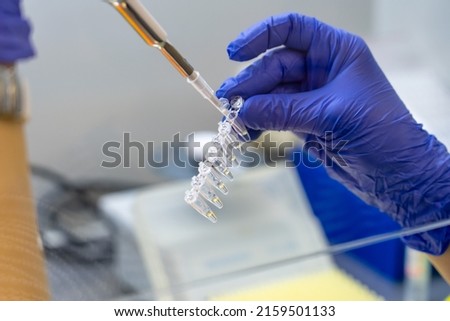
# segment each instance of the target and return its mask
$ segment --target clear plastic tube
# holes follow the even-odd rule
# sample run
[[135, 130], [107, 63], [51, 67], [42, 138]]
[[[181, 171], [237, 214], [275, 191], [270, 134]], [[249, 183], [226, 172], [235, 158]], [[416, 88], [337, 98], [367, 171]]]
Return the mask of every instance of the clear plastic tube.
[[245, 142], [251, 140], [250, 136], [247, 129], [243, 123], [238, 117], [239, 111], [243, 105], [243, 99], [239, 96], [231, 98], [231, 102], [224, 98], [220, 98], [219, 101], [221, 105], [221, 110], [227, 110], [227, 112], [223, 113], [226, 117], [226, 122], [230, 124], [233, 128], [235, 132], [240, 139]]
[[[224, 140], [226, 139], [219, 138], [215, 143], [220, 147], [217, 156], [209, 156], [208, 159], [212, 164], [213, 162], [213, 167], [216, 167], [216, 164], [220, 165], [223, 169], [224, 172], [226, 168], [229, 168], [238, 165], [236, 157], [233, 149], [233, 145]], [[228, 173], [223, 175], [228, 176]]]
[[251, 138], [245, 126], [240, 118], [238, 118], [238, 111], [233, 109], [231, 109], [228, 114], [227, 116], [227, 120], [231, 125], [233, 128], [235, 132], [242, 141], [246, 142], [251, 140]]
[[[225, 194], [228, 194], [228, 189], [219, 177], [225, 177], [231, 181], [234, 177], [230, 168], [238, 165], [237, 158], [235, 152], [241, 148], [244, 140], [250, 140], [247, 130], [243, 124], [239, 122], [238, 114], [243, 104], [243, 99], [240, 97], [235, 97], [230, 103], [226, 98], [217, 99], [220, 109], [226, 116], [218, 125], [218, 133], [212, 140], [205, 157], [205, 161], [199, 164], [199, 174], [192, 179], [191, 190], [187, 192], [185, 199], [191, 206], [201, 214], [211, 220], [211, 217], [216, 218], [206, 203], [205, 200], [213, 204], [219, 208], [223, 208], [223, 203], [214, 191], [213, 187]], [[198, 74], [196, 78], [192, 79], [193, 85], [199, 90], [205, 92], [209, 92], [208, 97], [213, 94], [212, 90], [208, 89], [206, 83], [202, 84], [201, 78]]]
[[199, 165], [199, 172], [206, 177], [207, 181], [214, 187], [220, 191], [225, 195], [229, 193], [228, 189], [221, 179], [220, 180], [219, 175], [215, 173], [212, 169], [211, 165], [207, 165], [203, 162], [202, 161]]
[[221, 200], [213, 190], [214, 189], [210, 188], [207, 184], [205, 184], [201, 187], [200, 191], [201, 195], [207, 200], [218, 208], [220, 209], [223, 208], [223, 204]]
[[223, 203], [211, 187], [207, 183], [206, 177], [202, 176], [203, 175], [193, 176], [191, 186], [194, 191], [198, 191], [205, 199], [214, 205], [219, 209], [223, 207]]
[[185, 192], [185, 201], [190, 205], [199, 213], [212, 222], [215, 223], [217, 222], [217, 217], [211, 209], [207, 204], [200, 196], [199, 194], [194, 191], [190, 190]]
[[206, 158], [207, 163], [211, 165], [211, 168], [215, 169], [219, 173], [230, 180], [234, 178], [229, 168], [233, 163], [234, 160], [232, 152], [228, 152], [232, 155], [227, 154], [227, 151], [223, 148], [221, 142], [217, 139], [216, 141], [214, 138], [213, 143], [215, 144], [208, 149], [208, 154]]
[[240, 96], [234, 96], [229, 103], [232, 109], [239, 110], [243, 105], [244, 101], [242, 97]]

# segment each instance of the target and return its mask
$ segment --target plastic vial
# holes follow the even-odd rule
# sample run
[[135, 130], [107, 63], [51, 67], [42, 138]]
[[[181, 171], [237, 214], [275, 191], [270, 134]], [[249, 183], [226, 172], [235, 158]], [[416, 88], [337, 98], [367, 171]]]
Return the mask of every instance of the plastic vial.
[[199, 172], [207, 178], [207, 182], [209, 183], [220, 191], [224, 194], [228, 194], [228, 189], [221, 179], [219, 178], [217, 174], [213, 172], [213, 171], [210, 164], [210, 166], [206, 165], [203, 161], [199, 165]]
[[232, 97], [230, 103], [232, 109], [236, 109], [239, 110], [243, 105], [244, 101], [242, 97], [240, 96], [234, 96], [236, 97]]
[[221, 158], [217, 157], [207, 157], [207, 162], [211, 165], [211, 169], [221, 175], [225, 177], [231, 181], [235, 178], [234, 177], [226, 163], [228, 161], [234, 161], [232, 160], [225, 160]]
[[206, 203], [200, 196], [199, 194], [192, 191], [186, 191], [184, 200], [190, 205], [199, 213], [206, 218], [212, 222], [215, 223], [217, 222], [217, 218], [213, 211], [210, 208]]
[[230, 111], [226, 119], [231, 125], [233, 128], [235, 132], [242, 141], [249, 141], [252, 139], [251, 138], [245, 126], [242, 121], [238, 117], [238, 111], [236, 110], [230, 110]]
[[245, 126], [239, 117], [239, 112], [245, 103], [242, 97], [233, 97], [230, 103], [226, 98], [221, 98], [217, 100], [217, 107], [222, 111], [225, 116], [218, 125], [218, 134], [211, 141], [212, 145], [208, 147], [207, 155], [204, 155], [205, 161], [199, 163], [199, 174], [192, 179], [191, 186], [191, 190], [187, 191], [185, 197], [185, 201], [193, 207], [197, 211], [211, 221], [216, 222], [217, 218], [208, 205], [207, 201], [219, 208], [223, 208], [223, 204], [212, 187], [216, 188], [224, 194], [228, 194], [228, 188], [219, 177], [223, 176], [230, 180], [235, 179], [229, 168], [234, 165], [238, 165], [236, 154], [236, 150], [240, 150], [244, 141], [249, 141], [251, 138]]
[[206, 180], [205, 176], [200, 175], [198, 176], [193, 176], [191, 185], [193, 189], [198, 191], [205, 199], [214, 205], [219, 209], [223, 207], [223, 203], [214, 191], [209, 185]]

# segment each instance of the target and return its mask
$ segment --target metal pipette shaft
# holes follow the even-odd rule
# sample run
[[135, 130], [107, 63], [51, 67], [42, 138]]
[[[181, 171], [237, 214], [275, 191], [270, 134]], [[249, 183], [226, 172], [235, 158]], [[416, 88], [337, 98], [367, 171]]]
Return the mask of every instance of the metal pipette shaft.
[[171, 64], [196, 90], [225, 116], [228, 114], [228, 110], [222, 105], [215, 95], [213, 90], [204, 79], [175, 48], [175, 47], [168, 42], [167, 34], [159, 24], [138, 0], [108, 0], [114, 7], [142, 38], [147, 44], [158, 49]]

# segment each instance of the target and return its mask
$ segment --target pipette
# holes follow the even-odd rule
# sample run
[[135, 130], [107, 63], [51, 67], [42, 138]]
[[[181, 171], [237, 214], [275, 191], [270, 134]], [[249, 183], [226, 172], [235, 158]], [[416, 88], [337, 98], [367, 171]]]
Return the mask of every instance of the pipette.
[[227, 116], [228, 111], [215, 95], [212, 89], [205, 80], [174, 47], [168, 40], [167, 34], [161, 26], [156, 20], [138, 0], [108, 0], [114, 7], [142, 38], [147, 44], [160, 50], [160, 51], [172, 65], [195, 89], [199, 93], [221, 112], [225, 116]]

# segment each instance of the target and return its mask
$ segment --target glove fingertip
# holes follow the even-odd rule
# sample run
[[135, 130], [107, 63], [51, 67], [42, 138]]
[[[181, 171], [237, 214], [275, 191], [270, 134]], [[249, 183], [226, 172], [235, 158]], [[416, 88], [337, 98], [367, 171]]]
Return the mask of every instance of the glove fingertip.
[[239, 61], [245, 60], [240, 53], [241, 53], [241, 51], [242, 47], [235, 42], [237, 41], [234, 41], [230, 43], [227, 48], [227, 53], [230, 60]]
[[221, 98], [225, 97], [225, 91], [221, 89], [218, 89], [215, 93], [215, 94], [217, 98]]
[[252, 97], [246, 100], [245, 100], [243, 108], [240, 111], [239, 116], [247, 127], [257, 131], [265, 130], [266, 129], [265, 125], [266, 119], [263, 117], [261, 112], [264, 107], [258, 103], [254, 103], [256, 97]]
[[233, 92], [236, 87], [238, 84], [235, 78], [231, 77], [226, 80], [225, 81], [216, 92], [216, 96], [219, 98], [231, 98], [231, 96], [235, 95]]

